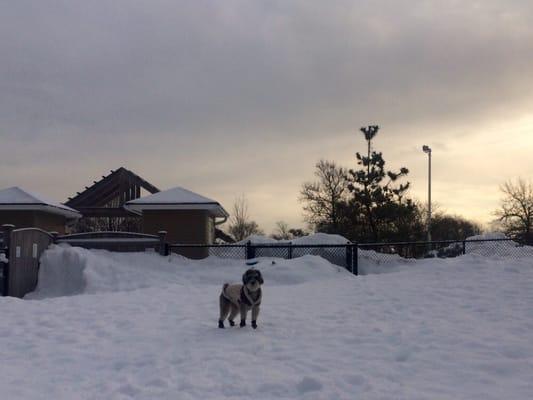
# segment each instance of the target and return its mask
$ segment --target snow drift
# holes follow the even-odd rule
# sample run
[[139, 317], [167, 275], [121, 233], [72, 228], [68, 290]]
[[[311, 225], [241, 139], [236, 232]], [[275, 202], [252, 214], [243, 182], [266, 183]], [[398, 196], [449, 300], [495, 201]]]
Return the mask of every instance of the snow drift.
[[340, 235], [320, 233], [317, 233], [308, 235], [292, 239], [293, 240], [277, 240], [267, 236], [259, 235], [252, 235], [236, 244], [245, 244], [249, 242], [258, 245], [265, 244], [263, 245], [276, 244], [287, 244], [291, 243], [294, 245], [343, 245], [350, 242], [348, 239]]
[[[212, 257], [202, 260], [191, 260], [175, 254], [167, 257], [162, 257], [154, 253], [119, 253], [102, 250], [88, 250], [63, 244], [51, 246], [42, 256], [37, 289], [25, 297], [29, 299], [122, 291], [127, 291], [152, 287], [163, 287], [173, 284], [183, 285], [194, 284], [211, 284], [220, 285], [225, 282], [239, 281], [244, 271], [249, 267], [244, 260], [223, 259]], [[332, 265], [322, 258], [309, 255], [296, 259], [290, 260], [266, 258], [260, 259], [255, 267], [261, 269], [264, 276], [269, 282], [281, 285], [293, 285], [312, 281], [329, 279], [341, 273], [351, 275], [343, 268]]]

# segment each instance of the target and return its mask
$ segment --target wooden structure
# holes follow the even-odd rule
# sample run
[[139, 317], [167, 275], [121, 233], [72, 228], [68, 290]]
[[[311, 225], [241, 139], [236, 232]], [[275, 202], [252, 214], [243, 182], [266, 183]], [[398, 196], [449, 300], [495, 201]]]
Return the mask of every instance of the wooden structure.
[[52, 235], [40, 229], [34, 228], [13, 229], [13, 225], [3, 225], [3, 243], [9, 260], [3, 269], [3, 295], [23, 298], [26, 294], [35, 290], [38, 281], [39, 261], [42, 254], [49, 246], [53, 241]]
[[78, 193], [64, 204], [79, 211], [85, 217], [130, 217], [132, 214], [125, 210], [122, 206], [127, 202], [141, 197], [141, 188], [153, 194], [159, 192], [159, 189], [132, 172], [122, 167], [103, 177], [100, 181], [94, 181], [93, 185], [85, 188], [86, 190]]

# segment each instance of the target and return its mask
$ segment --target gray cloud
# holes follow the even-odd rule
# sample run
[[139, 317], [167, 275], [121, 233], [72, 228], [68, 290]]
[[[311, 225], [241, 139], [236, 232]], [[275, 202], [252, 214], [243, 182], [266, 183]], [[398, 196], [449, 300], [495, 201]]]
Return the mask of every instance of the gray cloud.
[[[85, 184], [76, 175], [91, 177], [123, 164], [152, 179], [158, 185], [186, 184], [223, 191], [260, 191], [261, 184], [284, 187], [305, 179], [303, 164], [310, 171], [316, 158], [333, 142], [345, 143], [349, 132], [370, 121], [386, 125], [388, 134], [404, 142], [429, 136], [435, 141], [449, 141], [449, 126], [472, 126], [493, 117], [507, 118], [532, 106], [533, 34], [533, 2], [488, 0], [481, 2], [439, 1], [280, 1], [260, 2], [238, 1], [151, 1], [34, 1], [0, 2], [0, 106], [1, 166], [5, 174], [0, 184], [8, 184], [8, 175], [32, 186], [44, 186], [67, 164], [72, 174], [62, 182], [49, 183], [63, 195]], [[242, 186], [244, 172], [255, 176]], [[473, 130], [455, 131], [457, 138], [469, 134]], [[292, 198], [298, 189], [289, 188]]]

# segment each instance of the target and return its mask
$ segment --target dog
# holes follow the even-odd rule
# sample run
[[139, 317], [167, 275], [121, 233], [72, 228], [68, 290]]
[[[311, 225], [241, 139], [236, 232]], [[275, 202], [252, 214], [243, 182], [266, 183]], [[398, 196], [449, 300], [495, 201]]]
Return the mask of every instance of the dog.
[[241, 320], [240, 327], [246, 327], [246, 322], [247, 314], [250, 309], [252, 310], [251, 323], [253, 329], [257, 329], [257, 319], [259, 314], [262, 297], [262, 291], [261, 287], [264, 282], [261, 272], [257, 269], [251, 268], [246, 271], [242, 277], [242, 284], [234, 284], [224, 283], [222, 291], [219, 297], [220, 309], [220, 314], [218, 324], [218, 328], [225, 328], [224, 321], [227, 316], [230, 326], [235, 326], [234, 318], [240, 313]]

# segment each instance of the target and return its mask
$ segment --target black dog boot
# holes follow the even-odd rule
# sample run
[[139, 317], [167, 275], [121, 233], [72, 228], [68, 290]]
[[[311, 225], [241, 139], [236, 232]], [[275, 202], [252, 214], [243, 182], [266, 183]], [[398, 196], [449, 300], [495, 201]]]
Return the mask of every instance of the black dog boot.
[[257, 329], [257, 324], [255, 320], [251, 322], [251, 324], [253, 329]]
[[240, 327], [245, 327], [246, 325], [246, 324], [245, 320], [241, 320], [240, 325]]
[[233, 320], [229, 320], [230, 327], [231, 325], [232, 327], [235, 326], [235, 322]]
[[219, 320], [218, 323], [218, 328], [224, 329], [225, 328], [224, 324], [222, 320]]

